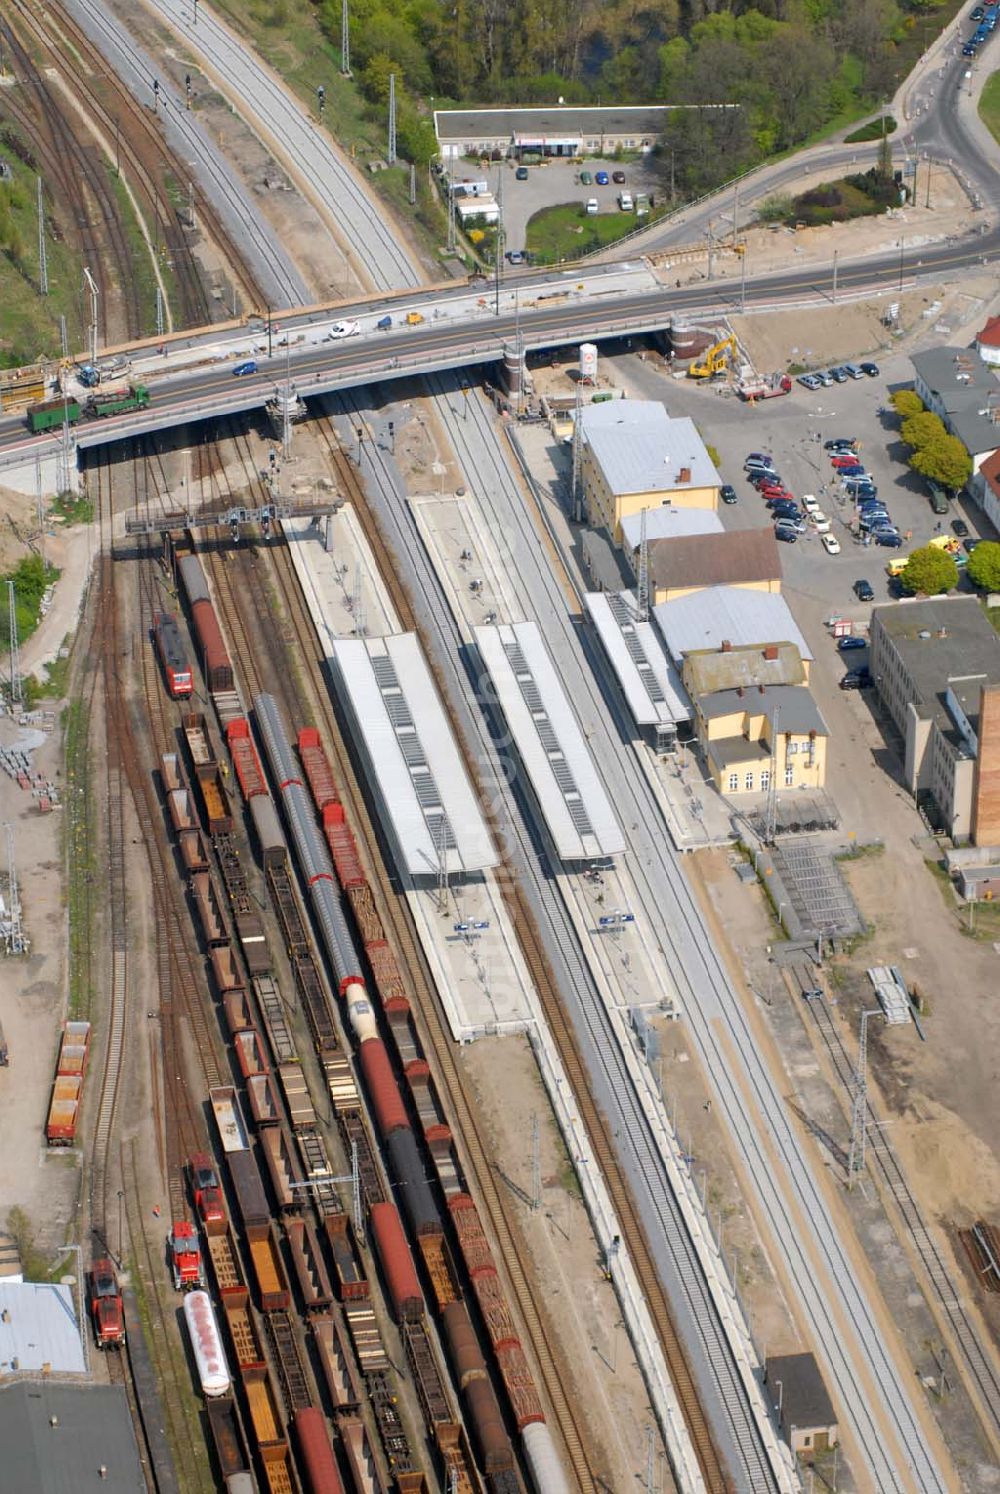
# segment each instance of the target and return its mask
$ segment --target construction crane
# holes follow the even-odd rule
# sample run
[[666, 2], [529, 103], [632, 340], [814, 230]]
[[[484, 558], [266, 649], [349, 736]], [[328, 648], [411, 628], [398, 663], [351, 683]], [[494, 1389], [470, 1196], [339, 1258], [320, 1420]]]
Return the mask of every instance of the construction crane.
[[731, 334], [712, 345], [704, 354], [701, 360], [693, 362], [688, 369], [688, 377], [699, 379], [709, 378], [723, 371], [731, 360], [735, 359], [737, 352], [737, 342], [735, 337]]

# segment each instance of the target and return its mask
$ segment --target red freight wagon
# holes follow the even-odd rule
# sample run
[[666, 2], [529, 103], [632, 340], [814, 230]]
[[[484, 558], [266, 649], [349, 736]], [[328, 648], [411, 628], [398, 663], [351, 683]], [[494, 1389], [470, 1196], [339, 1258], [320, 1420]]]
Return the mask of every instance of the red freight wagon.
[[233, 670], [221, 630], [211, 601], [199, 600], [192, 605], [192, 616], [195, 632], [199, 643], [203, 670], [210, 693], [230, 691], [234, 688]]
[[82, 1092], [82, 1078], [78, 1076], [57, 1076], [53, 1089], [46, 1127], [46, 1140], [48, 1146], [72, 1146], [75, 1138]]
[[376, 1116], [379, 1132], [386, 1139], [396, 1129], [409, 1128], [409, 1122], [396, 1079], [383, 1043], [381, 1039], [372, 1038], [360, 1045], [360, 1062], [369, 1098]]
[[330, 804], [335, 803], [339, 797], [326, 754], [321, 745], [319, 731], [311, 727], [301, 729], [298, 736], [299, 753], [316, 807], [321, 812]]
[[325, 1417], [316, 1407], [308, 1407], [297, 1412], [294, 1419], [294, 1426], [299, 1455], [298, 1462], [303, 1475], [307, 1494], [342, 1494], [342, 1486]]
[[389, 1201], [372, 1205], [370, 1218], [378, 1255], [397, 1321], [417, 1321], [423, 1316], [424, 1306], [422, 1294], [413, 1259], [396, 1206]]
[[190, 697], [193, 687], [193, 678], [190, 662], [175, 617], [168, 613], [159, 613], [154, 620], [154, 629], [157, 647], [169, 691], [174, 698]]
[[360, 860], [352, 831], [343, 818], [343, 807], [339, 804], [330, 804], [323, 812], [323, 828], [341, 888], [346, 891], [353, 886], [363, 885], [366, 879]]
[[244, 798], [248, 801], [254, 796], [267, 794], [268, 790], [257, 752], [251, 736], [249, 722], [242, 716], [229, 723], [226, 729], [227, 742]]

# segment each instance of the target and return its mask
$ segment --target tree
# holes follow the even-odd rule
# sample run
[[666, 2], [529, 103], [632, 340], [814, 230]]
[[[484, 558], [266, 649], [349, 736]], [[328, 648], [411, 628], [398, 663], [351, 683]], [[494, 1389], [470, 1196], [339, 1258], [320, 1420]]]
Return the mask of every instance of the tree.
[[890, 402], [897, 414], [904, 418], [924, 412], [925, 406], [919, 396], [913, 390], [905, 389], [897, 391], [890, 396]]
[[953, 558], [946, 550], [933, 546], [926, 546], [913, 552], [899, 578], [902, 588], [911, 594], [922, 594], [931, 596], [951, 590], [958, 582], [958, 568]]
[[961, 489], [970, 476], [972, 468], [971, 458], [962, 443], [957, 437], [947, 434], [914, 452], [909, 459], [909, 465], [924, 476], [953, 491]]
[[967, 571], [969, 578], [977, 588], [990, 592], [1000, 592], [1000, 543], [987, 541], [977, 545], [969, 556]]
[[903, 419], [900, 430], [901, 437], [905, 444], [914, 450], [919, 450], [942, 439], [947, 433], [943, 423], [938, 416], [928, 411], [923, 411], [918, 414], [912, 414]]

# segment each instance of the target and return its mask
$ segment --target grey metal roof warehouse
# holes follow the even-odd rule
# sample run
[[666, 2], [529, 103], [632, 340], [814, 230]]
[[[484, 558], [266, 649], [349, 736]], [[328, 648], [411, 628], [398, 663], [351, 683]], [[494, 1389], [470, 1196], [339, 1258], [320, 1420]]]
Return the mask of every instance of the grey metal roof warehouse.
[[660, 604], [654, 608], [654, 618], [676, 663], [685, 655], [701, 649], [718, 649], [725, 640], [735, 648], [772, 643], [792, 643], [797, 647], [802, 658], [810, 661], [813, 655], [782, 596], [736, 587], [718, 586]]
[[945, 700], [949, 684], [972, 723], [979, 717], [979, 687], [1000, 685], [1000, 638], [975, 597], [940, 597], [877, 607], [871, 620], [888, 635], [905, 670], [912, 690], [910, 702], [919, 717], [936, 721], [943, 731], [950, 731], [954, 722]]
[[[621, 399], [584, 407], [581, 416], [583, 437], [613, 494], [645, 493], [684, 486], [692, 488], [721, 486], [721, 479], [692, 420], [688, 417], [671, 418], [660, 402]], [[683, 468], [690, 474], [682, 483], [679, 476]]]
[[536, 622], [476, 626], [476, 643], [559, 857], [565, 861], [591, 861], [624, 851], [624, 838], [581, 729]]
[[599, 140], [601, 136], [634, 138], [637, 145], [644, 141], [651, 145], [664, 127], [670, 110], [669, 106], [620, 106], [594, 107], [555, 106], [547, 108], [526, 107], [456, 110], [436, 110], [434, 114], [435, 132], [440, 143], [450, 140], [503, 139], [517, 143], [540, 143], [549, 139], [572, 140]]
[[677, 669], [670, 659], [654, 626], [637, 618], [635, 594], [626, 591], [619, 593], [587, 593], [584, 598], [585, 605], [617, 677], [633, 717], [638, 725], [674, 726], [691, 718], [691, 706]]
[[71, 1286], [57, 1284], [4, 1281], [0, 1281], [0, 1378], [15, 1371], [38, 1373], [45, 1369], [55, 1372], [84, 1374], [87, 1369]]
[[392, 842], [401, 868], [417, 879], [438, 876], [443, 862], [448, 875], [460, 875], [494, 866], [498, 858], [416, 634], [409, 633], [380, 638], [338, 640], [332, 644], [335, 683], [364, 756], [386, 830]]
[[0, 1444], [2, 1463], [0, 1487], [14, 1494], [122, 1494], [145, 1494], [147, 1486], [140, 1459], [124, 1387], [92, 1384], [69, 1385], [46, 1382], [19, 1382], [0, 1386]]

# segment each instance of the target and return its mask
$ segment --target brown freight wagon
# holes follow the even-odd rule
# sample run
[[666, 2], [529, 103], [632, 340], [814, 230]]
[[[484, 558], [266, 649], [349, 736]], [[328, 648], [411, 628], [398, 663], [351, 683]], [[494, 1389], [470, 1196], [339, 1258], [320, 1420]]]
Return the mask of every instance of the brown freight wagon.
[[249, 1304], [247, 1290], [242, 1288], [242, 1299], [236, 1293], [227, 1293], [223, 1298], [223, 1309], [236, 1361], [245, 1385], [249, 1377], [256, 1380], [259, 1371], [265, 1369], [265, 1359]]
[[216, 1235], [206, 1235], [207, 1249], [219, 1295], [222, 1300], [236, 1304], [245, 1303], [248, 1296], [247, 1289], [243, 1281], [230, 1232], [227, 1227], [223, 1233]]
[[228, 1488], [228, 1481], [241, 1473], [250, 1473], [250, 1462], [241, 1431], [234, 1401], [230, 1395], [221, 1398], [207, 1400], [205, 1406], [220, 1476]]
[[265, 1162], [279, 1210], [284, 1213], [302, 1209], [307, 1202], [306, 1190], [294, 1185], [304, 1183], [304, 1175], [283, 1126], [270, 1126], [261, 1132], [260, 1140]]
[[306, 1312], [324, 1311], [332, 1306], [333, 1292], [323, 1259], [315, 1229], [310, 1219], [287, 1219], [285, 1226], [294, 1271]]
[[218, 995], [223, 995], [228, 991], [239, 988], [242, 992], [242, 981], [238, 971], [233, 950], [230, 945], [212, 947], [208, 952], [214, 981]]
[[186, 874], [208, 870], [208, 860], [201, 833], [196, 829], [185, 829], [178, 832], [177, 836], [182, 865]]
[[191, 888], [203, 936], [208, 947], [225, 944], [228, 942], [228, 935], [211, 875], [207, 872], [194, 874], [191, 879]]
[[369, 1297], [370, 1288], [357, 1247], [352, 1224], [348, 1215], [341, 1213], [325, 1215], [323, 1222], [325, 1231], [334, 1263], [336, 1290], [340, 1301], [363, 1300]]
[[309, 1092], [307, 1082], [300, 1064], [288, 1062], [280, 1065], [278, 1071], [293, 1130], [297, 1132], [317, 1129], [318, 1119]]
[[227, 1152], [226, 1160], [245, 1234], [248, 1240], [265, 1238], [270, 1227], [271, 1213], [259, 1168], [252, 1148]]
[[259, 1034], [255, 1026], [250, 1027], [234, 1034], [233, 1043], [239, 1067], [244, 1079], [249, 1079], [251, 1075], [261, 1075], [269, 1072], [269, 1067]]
[[266, 1235], [250, 1241], [249, 1252], [258, 1289], [259, 1302], [262, 1311], [267, 1312], [287, 1310], [290, 1306], [291, 1297], [277, 1235], [277, 1226], [272, 1223]]
[[265, 1129], [276, 1125], [280, 1119], [280, 1112], [270, 1074], [254, 1074], [247, 1079], [246, 1089], [249, 1108], [257, 1129]]
[[223, 1009], [227, 1027], [232, 1036], [251, 1027], [253, 1023], [246, 991], [241, 985], [225, 989], [222, 997]]
[[362, 1391], [353, 1350], [337, 1317], [324, 1315], [312, 1319], [311, 1328], [321, 1367], [332, 1405], [339, 1414], [357, 1410], [361, 1401]]
[[315, 1406], [300, 1409], [295, 1415], [293, 1423], [298, 1451], [299, 1464], [306, 1474], [305, 1484], [310, 1494], [343, 1494], [343, 1486], [340, 1477], [325, 1416]]

